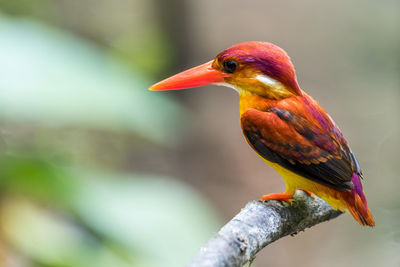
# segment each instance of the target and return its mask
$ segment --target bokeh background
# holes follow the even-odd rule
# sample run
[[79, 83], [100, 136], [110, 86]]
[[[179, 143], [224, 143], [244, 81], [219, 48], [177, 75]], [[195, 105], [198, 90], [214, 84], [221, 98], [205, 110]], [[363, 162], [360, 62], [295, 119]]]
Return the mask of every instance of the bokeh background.
[[33, 266], [105, 266], [183, 266], [214, 233], [250, 200], [259, 198], [262, 194], [284, 190], [283, 180], [254, 153], [243, 139], [239, 126], [238, 97], [235, 92], [226, 88], [212, 86], [177, 92], [148, 92], [148, 86], [169, 75], [212, 59], [216, 54], [235, 43], [255, 40], [270, 41], [284, 48], [290, 55], [296, 67], [300, 86], [318, 100], [337, 122], [357, 155], [365, 175], [365, 189], [376, 223], [375, 229], [361, 228], [348, 214], [294, 236], [281, 239], [260, 252], [253, 264], [259, 266], [400, 266], [400, 201], [399, 197], [400, 99], [399, 63], [400, 59], [399, 2], [395, 0], [283, 1], [197, 0], [0, 0], [0, 266], [24, 267]]

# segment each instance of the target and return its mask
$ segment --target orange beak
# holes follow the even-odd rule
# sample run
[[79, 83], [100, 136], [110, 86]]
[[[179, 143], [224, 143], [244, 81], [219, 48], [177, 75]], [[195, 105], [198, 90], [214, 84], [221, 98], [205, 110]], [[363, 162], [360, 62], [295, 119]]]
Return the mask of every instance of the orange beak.
[[224, 82], [224, 78], [229, 76], [229, 74], [220, 71], [212, 68], [212, 62], [214, 61], [210, 61], [201, 65], [187, 70], [172, 76], [153, 85], [149, 89], [154, 91], [169, 90], [176, 90], [196, 87], [208, 85], [214, 83], [219, 83]]

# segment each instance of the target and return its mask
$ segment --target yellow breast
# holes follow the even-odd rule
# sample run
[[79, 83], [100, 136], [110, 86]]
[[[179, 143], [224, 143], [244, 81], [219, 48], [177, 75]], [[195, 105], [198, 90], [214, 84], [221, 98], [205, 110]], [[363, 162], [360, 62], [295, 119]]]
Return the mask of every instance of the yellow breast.
[[282, 176], [285, 182], [286, 186], [286, 192], [290, 194], [294, 194], [297, 189], [301, 189], [309, 191], [313, 193], [324, 200], [330, 204], [332, 208], [343, 211], [347, 210], [347, 205], [341, 196], [341, 192], [323, 185], [301, 176], [286, 169], [278, 164], [269, 161], [262, 158]]

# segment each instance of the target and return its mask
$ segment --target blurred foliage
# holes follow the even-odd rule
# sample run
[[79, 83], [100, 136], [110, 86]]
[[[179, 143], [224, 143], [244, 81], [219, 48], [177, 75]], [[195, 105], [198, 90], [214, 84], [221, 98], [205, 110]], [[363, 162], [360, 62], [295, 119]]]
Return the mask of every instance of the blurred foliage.
[[[60, 27], [79, 34], [82, 38], [94, 40], [97, 44], [106, 48], [107, 52], [124, 62], [127, 67], [132, 67], [150, 75], [158, 75], [163, 72], [166, 68], [174, 65], [176, 58], [174, 47], [168, 41], [168, 36], [157, 23], [157, 20], [152, 19], [151, 17], [156, 9], [154, 1], [128, 0], [130, 1], [120, 0], [115, 1], [101, 0], [59, 0], [55, 1], [51, 0], [38, 0], [34, 1], [26, 0], [16, 0], [10, 1], [4, 0], [0, 0], [0, 7], [1, 11], [8, 15], [23, 17], [32, 17], [46, 23]], [[86, 10], [89, 5], [91, 10]]]
[[4, 156], [0, 160], [0, 166], [2, 173], [0, 177], [3, 199], [0, 212], [2, 234], [11, 245], [29, 257], [30, 261], [37, 262], [46, 266], [170, 266], [183, 265], [215, 229], [215, 216], [199, 197], [186, 187], [169, 179], [153, 177], [148, 175], [121, 174], [84, 170], [77, 168], [58, 167], [43, 159], [10, 157]]
[[47, 9], [51, 7], [51, 1], [47, 0], [39, 0], [35, 1], [25, 0], [13, 0], [15, 1], [0, 0], [0, 4], [1, 8], [9, 14], [12, 15], [24, 16], [31, 15], [49, 14]]
[[[124, 35], [114, 41], [111, 45], [112, 48], [111, 53], [128, 64], [132, 64], [143, 71], [155, 74], [163, 72], [168, 66], [172, 65], [175, 59], [172, 50], [169, 46], [163, 33], [155, 30], [149, 31], [142, 31]], [[147, 52], [143, 53], [143, 47], [146, 47]]]
[[[113, 130], [128, 130], [153, 140], [166, 143], [174, 135], [178, 125], [170, 125], [182, 119], [178, 107], [167, 99], [146, 90], [150, 83], [146, 83], [143, 78], [122, 66], [95, 47], [86, 43], [77, 41], [74, 37], [61, 33], [30, 21], [20, 20], [16, 22], [8, 23], [4, 20], [0, 25], [0, 48], [2, 59], [0, 70], [4, 75], [0, 82], [0, 116], [5, 120], [40, 123], [47, 126], [70, 125]], [[166, 111], [161, 114], [159, 110]]]
[[[108, 154], [107, 145], [102, 148], [96, 140], [104, 138], [118, 139], [119, 150], [128, 150], [133, 143], [149, 146], [171, 146], [179, 137], [179, 127], [184, 119], [182, 108], [172, 101], [160, 95], [148, 92], [147, 87], [151, 83], [143, 73], [110, 55], [109, 51], [72, 35], [28, 19], [14, 19], [2, 15], [0, 19], [0, 70], [2, 74], [0, 81], [0, 204], [0, 262], [2, 266], [57, 266], [180, 266], [187, 262], [198, 249], [216, 229], [216, 217], [206, 202], [188, 187], [171, 179], [143, 173], [139, 174], [121, 170], [118, 157], [129, 151], [110, 155], [116, 158], [105, 166], [98, 156], [88, 157], [85, 150], [93, 150], [101, 154]], [[125, 41], [119, 40], [115, 43], [123, 48]], [[149, 64], [143, 59], [143, 65]], [[138, 55], [137, 50], [132, 56]]]

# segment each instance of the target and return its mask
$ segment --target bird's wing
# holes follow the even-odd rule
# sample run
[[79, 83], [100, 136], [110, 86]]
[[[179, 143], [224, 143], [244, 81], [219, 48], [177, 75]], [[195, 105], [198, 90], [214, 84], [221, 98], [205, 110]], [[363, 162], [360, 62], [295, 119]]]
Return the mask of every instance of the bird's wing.
[[241, 117], [241, 125], [245, 136], [250, 145], [258, 152], [258, 154], [267, 160], [278, 164], [283, 167], [297, 174], [316, 182], [341, 191], [350, 191], [353, 187], [352, 178], [353, 172], [361, 174], [358, 164], [353, 154], [347, 145], [339, 130], [332, 121], [330, 129], [326, 129], [317, 126], [312, 122], [301, 115], [295, 114], [283, 109], [272, 108], [265, 112], [254, 109], [250, 109], [243, 113]]

